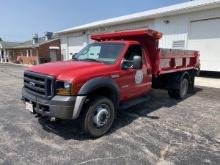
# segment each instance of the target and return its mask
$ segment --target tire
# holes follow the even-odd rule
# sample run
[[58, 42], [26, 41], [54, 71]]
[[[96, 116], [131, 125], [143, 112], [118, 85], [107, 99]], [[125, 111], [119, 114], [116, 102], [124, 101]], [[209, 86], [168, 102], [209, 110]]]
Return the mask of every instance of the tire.
[[178, 92], [178, 97], [179, 99], [183, 99], [186, 98], [187, 95], [189, 90], [189, 82], [187, 78], [183, 78], [181, 81], [180, 86], [180, 88]]
[[191, 93], [191, 94], [195, 92], [195, 76], [193, 74], [191, 77], [189, 89], [189, 93]]
[[106, 97], [100, 96], [92, 99], [91, 100], [85, 108], [84, 111], [82, 118], [82, 125], [83, 129], [90, 137], [95, 138], [99, 137], [103, 135], [108, 132], [112, 125], [114, 121], [115, 117], [115, 107], [112, 101]]
[[175, 90], [173, 89], [168, 89], [168, 93], [171, 98], [176, 98], [175, 94]]
[[183, 99], [186, 98], [189, 91], [189, 82], [187, 78], [183, 77], [180, 82], [180, 85], [179, 89], [170, 89], [169, 88], [168, 93], [171, 98]]

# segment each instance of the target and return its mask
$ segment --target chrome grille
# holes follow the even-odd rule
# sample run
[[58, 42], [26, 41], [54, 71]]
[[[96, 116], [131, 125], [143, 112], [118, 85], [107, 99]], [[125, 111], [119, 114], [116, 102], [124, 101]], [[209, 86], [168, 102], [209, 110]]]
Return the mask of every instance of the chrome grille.
[[26, 71], [25, 73], [24, 71], [24, 87], [26, 91], [33, 95], [47, 99], [49, 99], [53, 97], [54, 95], [54, 78], [50, 76], [44, 75]]

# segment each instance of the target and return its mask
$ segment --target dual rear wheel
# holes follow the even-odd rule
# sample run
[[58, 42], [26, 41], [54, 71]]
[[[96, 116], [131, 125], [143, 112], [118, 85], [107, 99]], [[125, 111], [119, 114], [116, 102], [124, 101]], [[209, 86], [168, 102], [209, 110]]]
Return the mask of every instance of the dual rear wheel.
[[168, 89], [168, 93], [171, 98], [183, 99], [186, 98], [189, 91], [190, 84], [188, 79], [185, 77], [184, 77], [180, 80], [180, 84], [178, 89]]

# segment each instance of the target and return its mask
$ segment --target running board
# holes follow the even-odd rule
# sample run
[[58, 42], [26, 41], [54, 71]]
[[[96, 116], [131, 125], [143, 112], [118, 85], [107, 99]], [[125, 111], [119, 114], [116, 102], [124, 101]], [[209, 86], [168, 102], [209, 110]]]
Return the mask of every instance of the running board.
[[142, 96], [140, 97], [126, 101], [122, 103], [121, 104], [119, 108], [123, 110], [127, 109], [142, 103], [146, 102], [150, 100], [150, 96]]

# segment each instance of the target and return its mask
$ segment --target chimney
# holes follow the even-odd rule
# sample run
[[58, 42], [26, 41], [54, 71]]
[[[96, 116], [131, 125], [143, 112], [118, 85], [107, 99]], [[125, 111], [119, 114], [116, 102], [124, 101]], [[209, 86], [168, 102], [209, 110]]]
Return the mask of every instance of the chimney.
[[45, 37], [45, 41], [51, 40], [53, 35], [53, 33], [51, 32], [46, 32], [44, 33]]
[[33, 44], [39, 43], [38, 42], [38, 34], [36, 33], [34, 33], [32, 38]]

